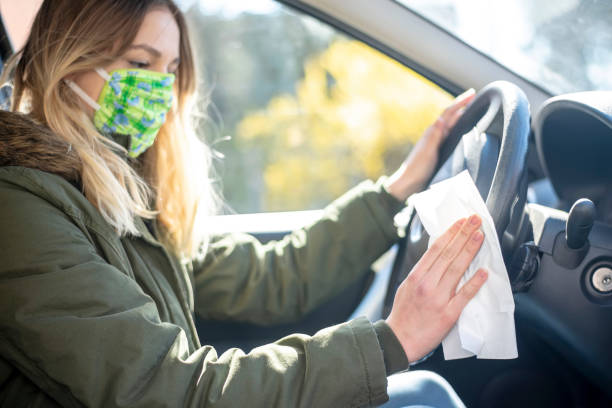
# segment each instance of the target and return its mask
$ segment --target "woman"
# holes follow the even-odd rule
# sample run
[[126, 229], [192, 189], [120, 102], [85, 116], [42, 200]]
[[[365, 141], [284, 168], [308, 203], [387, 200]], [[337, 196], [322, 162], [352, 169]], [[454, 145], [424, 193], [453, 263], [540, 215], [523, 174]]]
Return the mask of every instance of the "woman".
[[276, 243], [263, 246], [244, 234], [209, 239], [194, 227], [199, 216], [214, 212], [216, 199], [207, 174], [210, 163], [208, 149], [198, 143], [188, 117], [195, 95], [194, 61], [184, 19], [171, 0], [82, 0], [46, 0], [39, 11], [24, 49], [10, 61], [4, 72], [13, 78], [12, 111], [0, 113], [0, 401], [7, 406], [99, 406], [110, 407], [189, 406], [320, 407], [371, 406], [387, 401], [387, 375], [403, 370], [437, 346], [487, 277], [483, 270], [455, 294], [460, 278], [484, 239], [476, 216], [458, 222], [429, 249], [399, 289], [389, 319], [374, 324], [362, 318], [323, 330], [314, 336], [294, 335], [254, 350], [247, 355], [234, 348], [219, 356], [211, 347], [202, 347], [193, 323], [193, 315], [266, 324], [297, 319], [337, 293], [398, 239], [391, 220], [409, 194], [416, 192], [431, 175], [440, 141], [472, 97], [460, 97], [425, 134], [403, 166], [390, 178], [358, 186], [329, 206], [320, 220]]

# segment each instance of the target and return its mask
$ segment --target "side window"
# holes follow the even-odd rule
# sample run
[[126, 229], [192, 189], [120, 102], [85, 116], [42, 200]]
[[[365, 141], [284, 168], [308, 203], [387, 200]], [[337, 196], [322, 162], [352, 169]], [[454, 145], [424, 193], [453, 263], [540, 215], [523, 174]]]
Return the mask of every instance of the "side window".
[[425, 78], [359, 41], [355, 40], [312, 18], [271, 0], [257, 1], [197, 2], [188, 12], [200, 67], [211, 102], [208, 113], [207, 138], [213, 140], [214, 148], [225, 156], [218, 168], [227, 202], [238, 213], [319, 209], [364, 179], [374, 179], [394, 171], [426, 128], [452, 99], [450, 95]]

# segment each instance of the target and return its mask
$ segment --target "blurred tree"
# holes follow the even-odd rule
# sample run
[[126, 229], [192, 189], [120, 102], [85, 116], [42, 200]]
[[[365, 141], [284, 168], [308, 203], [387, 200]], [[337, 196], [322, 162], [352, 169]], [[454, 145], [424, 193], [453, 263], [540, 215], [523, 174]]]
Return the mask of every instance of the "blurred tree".
[[[208, 94], [201, 106], [206, 106], [209, 98], [212, 102], [208, 107], [208, 120], [202, 122], [201, 134], [226, 158], [216, 164], [223, 183], [223, 194], [233, 209], [241, 213], [266, 211], [263, 195], [266, 188], [263, 173], [265, 151], [260, 148], [251, 146], [247, 149], [242, 140], [236, 136], [236, 126], [245, 115], [264, 106], [276, 95], [295, 92], [297, 83], [304, 77], [304, 62], [310, 57], [324, 51], [338, 34], [327, 26], [311, 18], [283, 8], [281, 12], [266, 14], [241, 13], [237, 15], [205, 14], [196, 6], [187, 13], [196, 46], [198, 67], [201, 71], [201, 88]], [[215, 142], [225, 135], [231, 136], [232, 140], [219, 143]]]
[[305, 77], [297, 84], [295, 94], [286, 93], [273, 98], [264, 109], [250, 113], [237, 126], [237, 139], [245, 141], [246, 151], [255, 150], [263, 152], [263, 170], [266, 189], [264, 193], [264, 208], [268, 211], [320, 208], [364, 178], [376, 178], [395, 169], [401, 162], [425, 129], [450, 102], [451, 97], [424, 78], [360, 42], [347, 40], [337, 40], [323, 53], [308, 60], [305, 65]]
[[[196, 43], [199, 68], [205, 71], [201, 77], [212, 103], [208, 109], [209, 120], [203, 122], [202, 134], [226, 157], [219, 165], [226, 200], [237, 212], [288, 211], [320, 208], [365, 178], [376, 178], [399, 164], [426, 127], [449, 101], [450, 96], [432, 83], [400, 64], [363, 44], [349, 39], [323, 23], [287, 8], [268, 14], [205, 14], [195, 7], [188, 14]], [[225, 135], [233, 136], [231, 141], [215, 144], [215, 140]]]

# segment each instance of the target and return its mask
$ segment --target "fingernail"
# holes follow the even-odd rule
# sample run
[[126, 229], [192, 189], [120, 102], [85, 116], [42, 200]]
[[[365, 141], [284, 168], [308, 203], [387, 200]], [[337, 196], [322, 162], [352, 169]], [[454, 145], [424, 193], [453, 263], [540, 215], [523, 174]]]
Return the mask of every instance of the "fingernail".
[[475, 231], [472, 236], [473, 241], [478, 242], [482, 239], [484, 235], [483, 234], [480, 230]]
[[469, 220], [472, 225], [478, 225], [479, 221], [480, 221], [480, 217], [477, 215], [472, 215], [469, 219]]
[[485, 279], [487, 276], [487, 272], [484, 270], [479, 270], [478, 275], [479, 278], [481, 279]]
[[474, 88], [470, 88], [461, 94], [457, 96], [457, 99], [462, 99], [464, 97], [475, 93], [475, 89]]

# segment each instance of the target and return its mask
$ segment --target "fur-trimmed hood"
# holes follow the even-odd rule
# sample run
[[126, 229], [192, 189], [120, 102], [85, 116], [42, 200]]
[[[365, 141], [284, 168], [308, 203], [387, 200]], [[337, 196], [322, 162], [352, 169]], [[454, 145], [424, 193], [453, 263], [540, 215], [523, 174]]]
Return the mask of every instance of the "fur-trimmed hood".
[[81, 163], [78, 156], [68, 143], [64, 142], [45, 126], [38, 123], [28, 116], [23, 114], [4, 111], [0, 111], [0, 166], [20, 166], [40, 170], [58, 175], [71, 182], [78, 182], [81, 171]]

